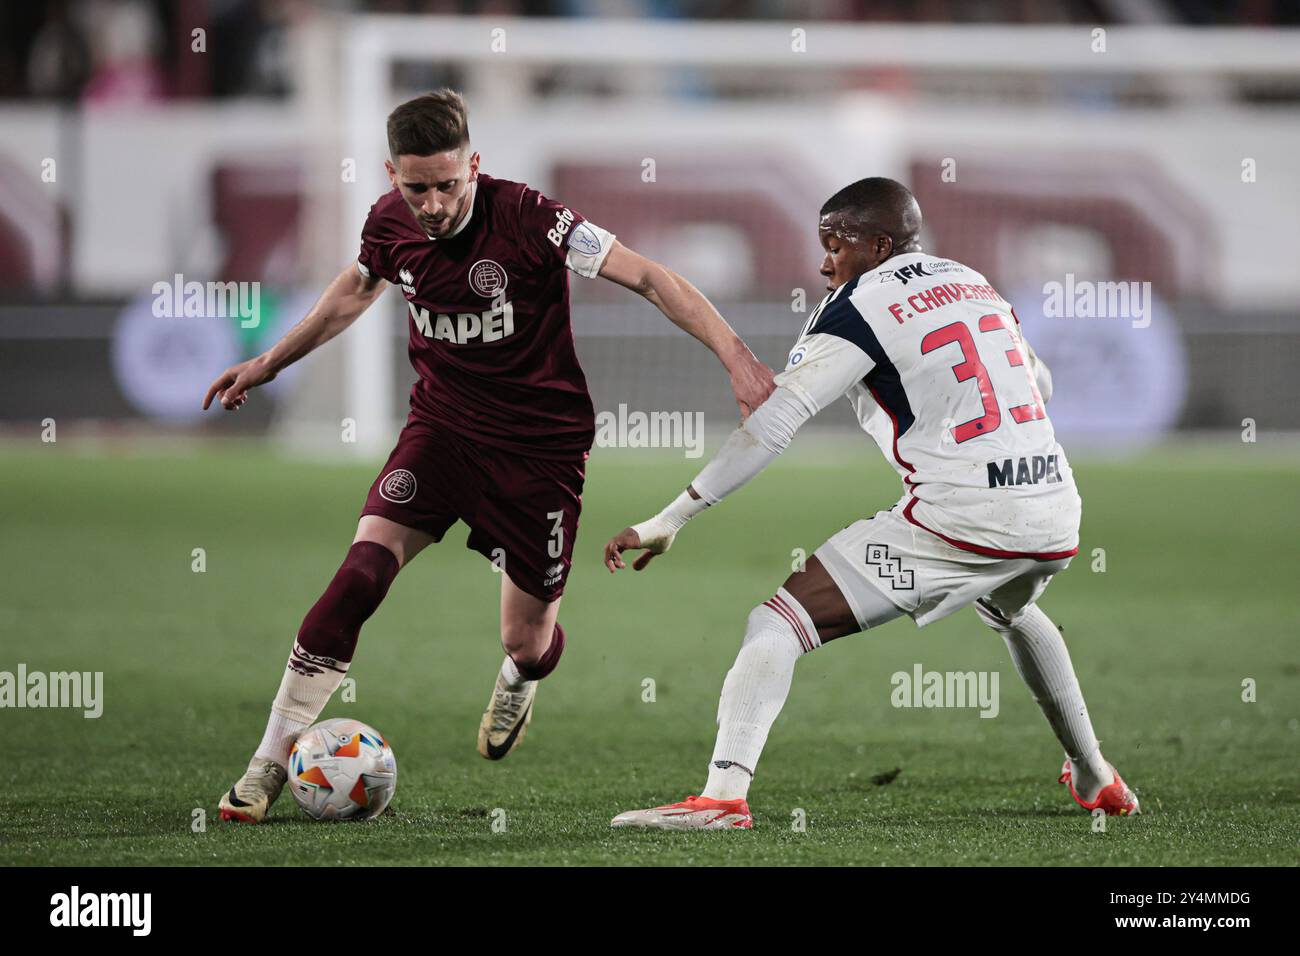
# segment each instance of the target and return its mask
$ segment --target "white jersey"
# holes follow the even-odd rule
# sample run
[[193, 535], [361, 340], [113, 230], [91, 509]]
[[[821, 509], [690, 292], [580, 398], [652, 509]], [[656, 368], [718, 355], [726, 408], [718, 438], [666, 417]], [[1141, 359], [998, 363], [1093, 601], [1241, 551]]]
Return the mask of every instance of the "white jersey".
[[901, 254], [831, 293], [815, 308], [776, 383], [794, 392], [813, 415], [840, 396], [849, 398], [863, 427], [904, 480], [905, 494], [896, 507], [907, 520], [962, 549], [996, 557], [1064, 558], [1077, 552], [1081, 504], [1069, 466], [1046, 412], [1012, 309], [982, 275], [959, 263], [919, 253]]

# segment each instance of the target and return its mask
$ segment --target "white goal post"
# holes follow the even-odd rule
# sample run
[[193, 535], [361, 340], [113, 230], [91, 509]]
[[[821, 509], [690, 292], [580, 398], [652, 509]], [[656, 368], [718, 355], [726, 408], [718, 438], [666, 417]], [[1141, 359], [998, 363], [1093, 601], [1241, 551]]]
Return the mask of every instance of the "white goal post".
[[[359, 230], [371, 204], [385, 190], [383, 118], [403, 92], [392, 88], [393, 64], [411, 61], [458, 65], [466, 74], [465, 91], [479, 115], [517, 113], [529, 109], [530, 72], [555, 67], [602, 68], [616, 88], [627, 75], [626, 94], [663, 107], [662, 91], [637, 85], [648, 75], [679, 69], [759, 71], [767, 77], [775, 70], [797, 82], [811, 71], [899, 67], [923, 74], [1146, 76], [1157, 82], [1176, 79], [1200, 97], [1215, 98], [1217, 85], [1227, 77], [1295, 76], [1300, 68], [1295, 31], [1144, 26], [1106, 27], [1098, 50], [1098, 28], [1084, 24], [1063, 26], [859, 24], [817, 21], [700, 22], [620, 19], [524, 19], [505, 17], [436, 17], [364, 14], [322, 17], [309, 24], [296, 39], [297, 101], [312, 128], [339, 147], [339, 155], [320, 161], [337, 172], [339, 157], [355, 163], [356, 181], [338, 191], [335, 210], [308, 212], [309, 248], [322, 262], [347, 263], [357, 254]], [[392, 324], [372, 316], [344, 334], [341, 367], [343, 415], [357, 421], [355, 452], [372, 457], [390, 446], [399, 419], [395, 374], [398, 338]], [[398, 303], [385, 296], [384, 306], [394, 311]]]

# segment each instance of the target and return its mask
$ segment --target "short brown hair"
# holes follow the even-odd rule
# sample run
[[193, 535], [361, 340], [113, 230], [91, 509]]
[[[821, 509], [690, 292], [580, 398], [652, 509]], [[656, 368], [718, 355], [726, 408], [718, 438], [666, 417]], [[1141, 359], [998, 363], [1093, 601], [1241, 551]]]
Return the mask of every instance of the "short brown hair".
[[469, 141], [467, 109], [461, 95], [452, 89], [444, 88], [420, 95], [396, 107], [389, 115], [387, 121], [387, 136], [391, 156], [394, 160], [401, 155], [427, 156], [468, 145]]

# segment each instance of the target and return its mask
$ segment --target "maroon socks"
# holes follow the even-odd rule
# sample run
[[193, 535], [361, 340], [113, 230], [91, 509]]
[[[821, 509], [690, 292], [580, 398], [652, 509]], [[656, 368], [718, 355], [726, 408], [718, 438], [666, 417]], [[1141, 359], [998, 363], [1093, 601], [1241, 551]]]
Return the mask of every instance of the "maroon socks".
[[520, 664], [516, 662], [515, 667], [522, 678], [529, 681], [539, 680], [549, 675], [557, 667], [565, 646], [565, 633], [558, 621], [555, 625], [553, 636], [550, 644], [544, 655], [534, 663], [527, 665]]
[[373, 542], [357, 542], [352, 545], [344, 561], [324, 593], [307, 614], [300, 629], [290, 667], [294, 667], [300, 651], [303, 657], [297, 662], [304, 667], [351, 662], [362, 625], [380, 605], [399, 569], [398, 560], [388, 548]]

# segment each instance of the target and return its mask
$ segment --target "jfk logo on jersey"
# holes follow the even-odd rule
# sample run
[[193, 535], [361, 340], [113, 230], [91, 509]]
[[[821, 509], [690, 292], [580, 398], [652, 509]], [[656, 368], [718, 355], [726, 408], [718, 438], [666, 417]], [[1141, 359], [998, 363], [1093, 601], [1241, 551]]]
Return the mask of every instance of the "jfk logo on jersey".
[[906, 285], [911, 278], [927, 277], [932, 275], [920, 262], [894, 270], [882, 272], [881, 279], [886, 280], [893, 278]]

